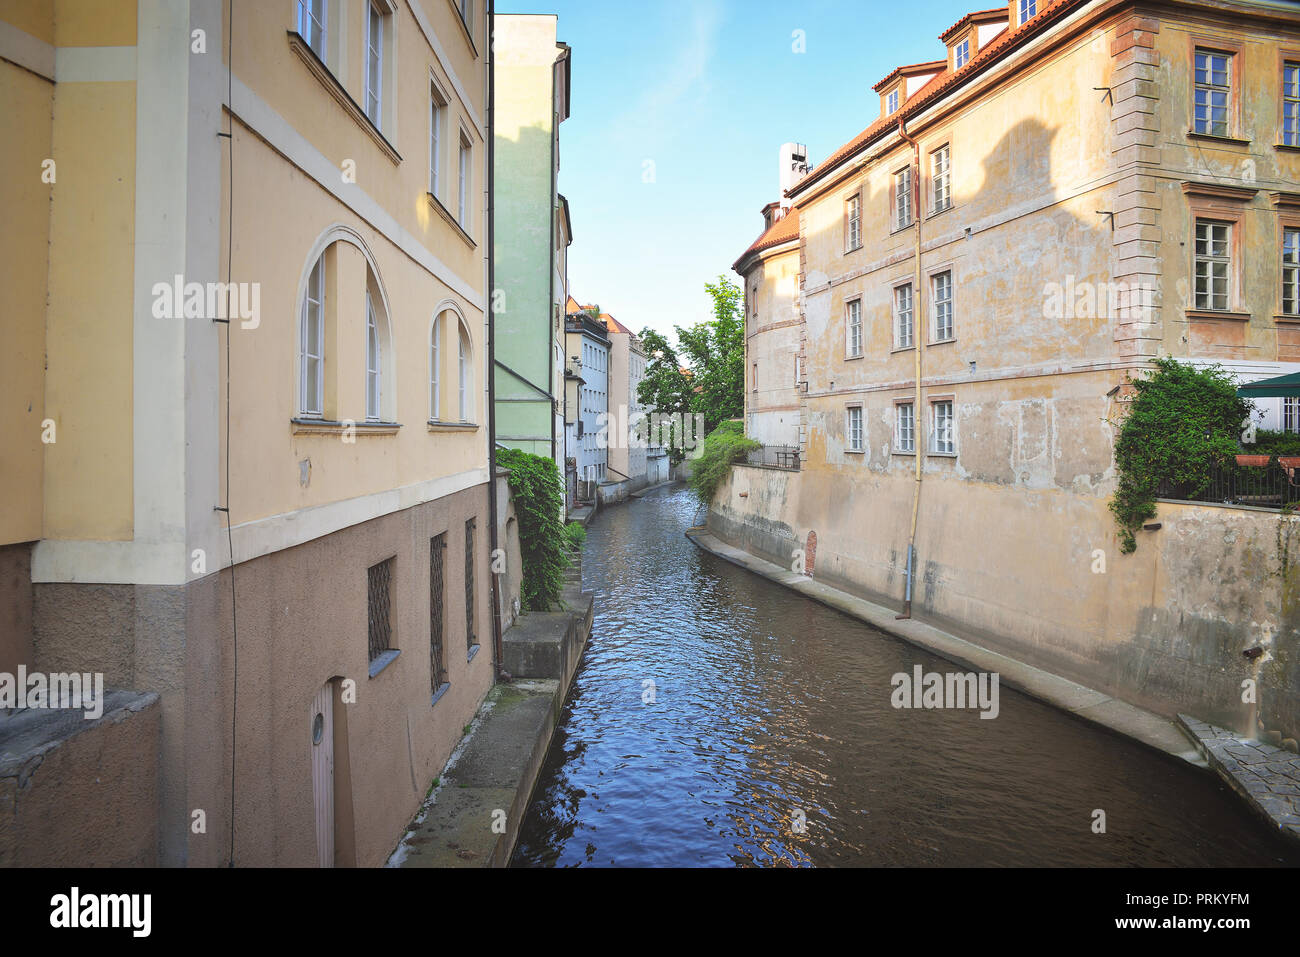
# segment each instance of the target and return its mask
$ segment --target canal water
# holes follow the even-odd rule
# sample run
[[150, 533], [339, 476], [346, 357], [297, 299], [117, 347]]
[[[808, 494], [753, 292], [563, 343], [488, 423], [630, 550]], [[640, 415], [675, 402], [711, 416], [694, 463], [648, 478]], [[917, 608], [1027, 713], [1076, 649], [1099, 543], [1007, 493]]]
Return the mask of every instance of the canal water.
[[[701, 551], [683, 536], [698, 508], [688, 490], [674, 485], [600, 513], [591, 525], [584, 554], [584, 588], [595, 592], [595, 625], [531, 802], [512, 863], [516, 866], [699, 866], [1054, 865], [1223, 866], [1300, 864], [1300, 857], [1211, 775], [1078, 721], [1004, 687], [996, 719], [980, 719], [978, 710], [902, 710], [890, 705], [895, 673], [961, 671], [956, 666]], [[1104, 811], [1105, 833], [1093, 833], [1096, 810]]]

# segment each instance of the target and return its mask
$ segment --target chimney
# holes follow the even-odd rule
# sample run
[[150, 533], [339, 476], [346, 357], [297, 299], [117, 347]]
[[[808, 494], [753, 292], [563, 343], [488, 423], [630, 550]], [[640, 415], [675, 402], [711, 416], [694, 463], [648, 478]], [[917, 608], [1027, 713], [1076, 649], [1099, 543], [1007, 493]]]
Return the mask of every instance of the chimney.
[[786, 143], [780, 147], [780, 188], [781, 198], [780, 203], [782, 210], [787, 210], [791, 204], [784, 194], [800, 182], [811, 171], [806, 144]]

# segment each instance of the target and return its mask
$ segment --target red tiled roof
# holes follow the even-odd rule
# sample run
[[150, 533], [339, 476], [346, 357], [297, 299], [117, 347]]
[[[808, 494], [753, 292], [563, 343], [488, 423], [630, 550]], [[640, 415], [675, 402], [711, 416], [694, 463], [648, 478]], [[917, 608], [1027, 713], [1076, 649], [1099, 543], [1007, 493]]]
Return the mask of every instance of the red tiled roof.
[[791, 209], [788, 213], [763, 232], [739, 258], [733, 265], [733, 270], [737, 270], [738, 265], [751, 255], [798, 237], [799, 233], [799, 215]]
[[939, 39], [944, 42], [959, 29], [971, 23], [978, 22], [988, 22], [995, 21], [1000, 18], [1009, 18], [1009, 8], [1004, 5], [999, 7], [968, 13], [939, 35]]
[[879, 92], [894, 79], [899, 77], [916, 75], [933, 71], [941, 72], [947, 69], [947, 58], [943, 60], [930, 61], [898, 67], [873, 86], [873, 90]]
[[1003, 31], [965, 65], [955, 72], [939, 74], [907, 100], [895, 113], [879, 119], [857, 136], [832, 154], [821, 164], [786, 194], [792, 196], [827, 176], [844, 160], [896, 128], [900, 119], [917, 113], [931, 101], [974, 75], [1026, 39], [1044, 29], [1061, 16], [1084, 4], [1090, 0], [1050, 0], [1035, 17], [1016, 28]]
[[569, 296], [566, 303], [566, 316], [583, 311], [582, 307], [578, 303], [572, 296]]
[[632, 331], [608, 314], [602, 313], [599, 318], [603, 320], [608, 332], [632, 335]]

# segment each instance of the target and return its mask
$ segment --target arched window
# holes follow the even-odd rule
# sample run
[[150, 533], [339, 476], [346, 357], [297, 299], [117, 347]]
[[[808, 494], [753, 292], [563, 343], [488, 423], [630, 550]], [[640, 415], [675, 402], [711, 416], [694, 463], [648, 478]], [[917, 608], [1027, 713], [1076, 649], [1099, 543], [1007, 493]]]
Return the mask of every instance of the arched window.
[[320, 417], [323, 413], [324, 403], [324, 293], [325, 256], [323, 252], [315, 263], [309, 275], [301, 309], [299, 347], [299, 381], [300, 385], [299, 410], [300, 415]]
[[366, 404], [365, 413], [367, 421], [396, 421], [393, 399], [396, 394], [393, 379], [393, 354], [390, 321], [376, 275], [368, 266], [365, 309], [366, 332], [365, 383]]
[[472, 351], [468, 333], [462, 322], [459, 326], [458, 372], [459, 392], [459, 419], [463, 422], [471, 422], [472, 404]]
[[375, 422], [381, 418], [382, 354], [378, 325], [371, 293], [367, 289], [366, 298], [367, 319], [366, 330], [366, 419]]
[[437, 315], [434, 319], [431, 327], [429, 353], [429, 420], [437, 421], [440, 417], [440, 386], [441, 382], [440, 367], [440, 343], [442, 326], [441, 315]]

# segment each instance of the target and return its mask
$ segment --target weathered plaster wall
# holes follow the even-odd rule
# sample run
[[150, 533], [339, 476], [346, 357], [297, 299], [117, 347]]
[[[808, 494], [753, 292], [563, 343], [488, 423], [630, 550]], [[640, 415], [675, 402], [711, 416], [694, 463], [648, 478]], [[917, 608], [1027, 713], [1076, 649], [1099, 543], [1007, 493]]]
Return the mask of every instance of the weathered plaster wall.
[[[354, 679], [357, 703], [336, 707], [336, 721], [345, 716], [347, 754], [336, 753], [336, 848], [353, 847], [357, 866], [378, 866], [387, 856], [491, 684], [492, 638], [486, 484], [355, 526], [237, 566], [239, 685], [238, 691], [235, 861], [247, 866], [316, 866], [309, 711], [315, 694], [330, 679]], [[230, 840], [230, 780], [233, 653], [229, 570], [180, 587], [41, 583], [35, 586], [35, 659], [42, 671], [103, 671], [107, 686], [157, 691], [162, 697], [161, 864], [217, 867], [225, 862]], [[368, 677], [366, 568], [395, 555], [392, 646], [401, 650], [399, 657], [373, 678]], [[444, 562], [444, 664], [451, 687], [431, 706], [429, 540], [443, 531], [448, 536]], [[467, 661], [465, 590], [465, 520], [476, 515], [475, 632], [480, 649]], [[190, 833], [192, 810], [206, 811], [207, 834]], [[352, 807], [352, 832], [344, 833], [343, 807]]]
[[746, 291], [746, 348], [745, 393], [746, 435], [767, 445], [799, 445], [800, 395], [796, 383], [796, 358], [800, 349], [801, 330], [797, 305], [799, 260], [798, 249], [793, 249], [761, 256], [743, 277]]

